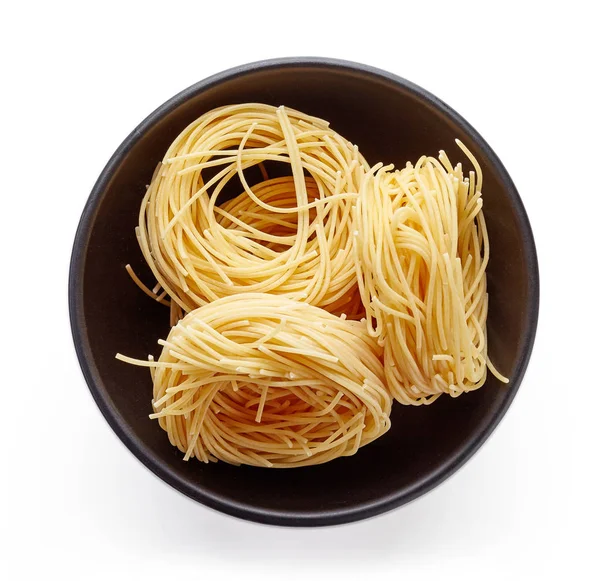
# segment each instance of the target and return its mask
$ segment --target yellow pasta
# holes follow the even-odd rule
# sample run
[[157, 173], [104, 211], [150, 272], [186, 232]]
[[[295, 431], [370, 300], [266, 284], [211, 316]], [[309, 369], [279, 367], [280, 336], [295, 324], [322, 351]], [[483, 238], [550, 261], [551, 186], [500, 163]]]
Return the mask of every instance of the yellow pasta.
[[229, 463], [281, 468], [319, 464], [341, 456], [352, 455], [361, 447], [384, 434], [390, 427], [391, 398], [385, 387], [380, 346], [367, 332], [364, 322], [345, 320], [316, 307], [274, 295], [247, 293], [223, 298], [192, 311], [173, 327], [166, 341], [158, 341], [164, 347], [158, 361], [141, 361], [118, 355], [124, 361], [150, 367], [153, 373], [155, 417], [167, 433], [171, 442], [185, 454], [185, 459], [195, 457], [204, 462], [221, 460]]
[[[176, 139], [157, 168], [141, 205], [137, 235], [141, 249], [160, 286], [183, 311], [187, 312], [222, 297], [244, 292], [266, 292], [285, 296], [358, 318], [362, 309], [353, 266], [351, 209], [368, 166], [356, 147], [329, 128], [327, 122], [290, 109], [260, 104], [244, 104], [224, 107], [206, 113], [186, 128]], [[292, 176], [270, 180], [262, 162], [279, 162], [289, 167]], [[234, 200], [220, 204], [220, 196], [227, 184], [238, 177], [243, 192]], [[251, 187], [243, 172], [256, 165], [261, 165], [264, 181]]]
[[384, 346], [384, 358], [387, 386], [400, 403], [417, 405], [433, 403], [444, 392], [454, 397], [484, 385], [488, 368], [502, 381], [508, 381], [493, 368], [487, 357], [486, 322], [488, 303], [485, 271], [489, 257], [489, 242], [482, 209], [482, 174], [479, 164], [466, 148], [457, 141], [476, 169], [465, 178], [460, 165], [453, 168], [443, 150], [438, 159], [422, 156], [414, 166], [410, 163], [401, 171], [393, 171], [391, 166], [376, 165], [364, 179], [355, 208], [355, 264], [370, 333]]
[[[400, 170], [380, 163], [371, 168], [355, 146], [329, 128], [325, 121], [288, 108], [251, 103], [218, 108], [199, 117], [176, 138], [155, 171], [140, 207], [137, 241], [158, 283], [150, 290], [127, 265], [128, 273], [146, 294], [170, 308], [171, 329], [158, 360], [141, 361], [117, 354], [122, 361], [151, 368], [154, 417], [186, 459], [279, 468], [309, 466], [352, 454], [389, 430], [392, 398], [405, 405], [432, 404], [442, 393], [455, 397], [483, 386], [488, 370], [503, 383], [509, 381], [494, 368], [487, 355], [487, 312], [486, 269], [489, 259], [489, 242], [482, 206], [482, 170], [473, 155], [457, 141], [475, 169], [468, 176], [441, 151], [438, 159], [426, 156]], [[274, 161], [292, 174], [268, 176]], [[259, 168], [260, 181], [250, 184], [246, 174]], [[239, 184], [239, 195], [226, 200], [234, 183]]]

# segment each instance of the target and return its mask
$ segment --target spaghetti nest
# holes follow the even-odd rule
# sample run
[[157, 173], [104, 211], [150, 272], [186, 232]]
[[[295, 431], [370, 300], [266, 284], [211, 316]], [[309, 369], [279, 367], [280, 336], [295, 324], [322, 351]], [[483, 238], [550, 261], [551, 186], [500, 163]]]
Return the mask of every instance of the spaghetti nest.
[[414, 166], [410, 163], [401, 171], [391, 171], [392, 166], [375, 166], [364, 180], [355, 210], [356, 234], [356, 268], [370, 332], [384, 347], [384, 359], [387, 384], [396, 399], [405, 404], [428, 404], [444, 393], [454, 396], [479, 388], [485, 383], [487, 368], [501, 381], [508, 381], [494, 369], [487, 356], [486, 327], [488, 300], [485, 271], [489, 257], [489, 242], [482, 209], [482, 173], [476, 159], [457, 141], [476, 169], [468, 177], [464, 177], [460, 164], [453, 168], [443, 150], [438, 159], [422, 156]]
[[352, 455], [361, 447], [385, 433], [390, 425], [391, 398], [385, 388], [381, 349], [367, 331], [365, 324], [335, 316], [317, 307], [273, 295], [250, 293], [220, 299], [189, 313], [170, 332], [158, 361], [140, 361], [118, 356], [122, 360], [151, 367], [154, 387], [154, 417], [167, 432], [171, 443], [185, 453], [185, 458], [195, 457], [204, 462], [220, 460], [230, 463], [269, 467], [292, 467], [317, 464], [342, 456]]
[[[141, 206], [137, 236], [144, 256], [160, 285], [175, 304], [187, 312], [220, 298], [244, 292], [264, 292], [285, 296], [358, 319], [363, 312], [353, 267], [351, 211], [368, 165], [355, 146], [329, 128], [327, 122], [290, 109], [259, 104], [245, 104], [223, 107], [206, 113], [186, 128], [176, 139], [157, 168]], [[292, 176], [270, 179], [262, 162], [279, 162], [290, 165]], [[232, 200], [220, 203], [224, 188], [239, 177], [242, 193]], [[258, 164], [264, 180], [253, 187], [248, 184], [244, 171]]]

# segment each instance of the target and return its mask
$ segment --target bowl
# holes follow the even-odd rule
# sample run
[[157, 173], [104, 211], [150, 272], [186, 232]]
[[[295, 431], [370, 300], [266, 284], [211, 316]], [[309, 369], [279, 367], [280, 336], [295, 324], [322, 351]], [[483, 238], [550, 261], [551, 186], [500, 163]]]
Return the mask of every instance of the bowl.
[[[276, 525], [311, 526], [338, 524], [374, 516], [415, 499], [448, 478], [473, 455], [494, 430], [512, 402], [523, 377], [533, 345], [538, 313], [539, 278], [534, 240], [523, 204], [505, 168], [487, 143], [461, 116], [429, 92], [395, 75], [365, 65], [323, 58], [287, 58], [248, 64], [217, 74], [184, 90], [153, 112], [125, 139], [104, 168], [87, 201], [74, 241], [69, 280], [69, 303], [72, 332], [78, 358], [91, 393], [108, 423], [134, 455], [168, 484], [202, 504], [237, 517]], [[150, 420], [152, 387], [148, 371], [115, 360], [116, 351], [140, 358], [159, 353], [158, 339], [169, 333], [167, 310], [141, 293], [123, 268], [130, 262], [143, 280], [152, 281], [134, 236], [140, 201], [155, 167], [174, 138], [189, 123], [213, 107], [242, 102], [283, 104], [330, 121], [334, 129], [358, 145], [369, 163], [381, 161], [403, 167], [407, 161], [445, 149], [453, 162], [464, 158], [453, 141], [458, 136], [478, 158], [485, 176], [484, 199], [492, 256], [488, 271], [489, 308], [488, 327], [489, 353], [497, 368], [512, 379], [506, 386], [490, 376], [483, 388], [455, 399], [445, 396], [431, 406], [411, 407], [394, 404], [391, 431], [354, 455], [314, 467], [280, 470], [183, 461], [181, 453], [171, 445], [156, 421]]]

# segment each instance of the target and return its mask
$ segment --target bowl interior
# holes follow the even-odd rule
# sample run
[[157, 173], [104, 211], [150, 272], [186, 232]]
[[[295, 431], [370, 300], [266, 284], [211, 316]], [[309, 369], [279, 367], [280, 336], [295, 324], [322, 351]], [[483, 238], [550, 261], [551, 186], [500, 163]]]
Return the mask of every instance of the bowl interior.
[[[475, 451], [500, 418], [513, 397], [527, 361], [533, 337], [537, 308], [534, 248], [526, 218], [516, 191], [497, 159], [477, 134], [445, 105], [406, 83], [366, 70], [335, 64], [301, 62], [249, 68], [191, 88], [152, 115], [124, 144], [106, 169], [86, 210], [75, 247], [71, 284], [72, 319], [78, 351], [89, 385], [105, 416], [128, 446], [155, 472], [185, 493], [213, 507], [250, 519], [287, 524], [320, 524], [341, 522], [380, 512], [415, 497], [443, 479]], [[272, 470], [184, 461], [155, 421], [150, 421], [152, 387], [148, 370], [123, 364], [114, 358], [116, 352], [142, 358], [161, 352], [156, 340], [168, 334], [168, 310], [145, 296], [131, 281], [124, 267], [129, 262], [145, 282], [154, 284], [136, 242], [135, 232], [140, 201], [154, 168], [175, 136], [190, 122], [208, 110], [221, 105], [252, 101], [286, 105], [329, 120], [332, 127], [357, 145], [370, 163], [393, 162], [400, 167], [424, 154], [437, 155], [439, 149], [445, 149], [454, 163], [460, 160], [469, 167], [453, 140], [458, 136], [478, 158], [484, 171], [484, 205], [491, 243], [491, 260], [488, 271], [489, 308], [488, 331], [490, 356], [499, 370], [513, 379], [508, 387], [490, 377], [483, 389], [457, 398], [441, 397], [433, 406], [416, 408], [394, 405], [391, 432], [353, 456], [315, 467], [287, 470]]]

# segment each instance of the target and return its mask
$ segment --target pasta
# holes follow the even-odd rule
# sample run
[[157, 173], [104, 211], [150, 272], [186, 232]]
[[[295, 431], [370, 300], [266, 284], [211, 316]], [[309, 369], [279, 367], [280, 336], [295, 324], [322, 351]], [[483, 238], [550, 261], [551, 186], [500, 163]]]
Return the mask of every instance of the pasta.
[[488, 302], [485, 271], [489, 257], [489, 242], [482, 209], [481, 191], [483, 178], [479, 164], [466, 148], [458, 142], [476, 170], [465, 177], [460, 164], [453, 168], [446, 154], [442, 150], [438, 159], [422, 156], [414, 166], [410, 163], [401, 171], [392, 171], [392, 166], [375, 166], [364, 179], [355, 208], [355, 264], [370, 333], [384, 346], [384, 360], [387, 385], [396, 399], [405, 404], [430, 404], [445, 392], [454, 397], [483, 386], [488, 368], [502, 381], [509, 381], [496, 371], [487, 356], [486, 325]]
[[[325, 121], [288, 108], [249, 103], [218, 108], [201, 116], [177, 137], [158, 166], [141, 203], [136, 238], [158, 284], [148, 289], [127, 264], [127, 271], [144, 293], [170, 308], [171, 329], [158, 360], [139, 360], [117, 354], [119, 360], [150, 368], [153, 386], [152, 415], [187, 459], [280, 468], [308, 466], [351, 455], [389, 430], [392, 398], [405, 405], [431, 404], [443, 394], [455, 397], [483, 386], [489, 371], [502, 382], [509, 381], [494, 368], [487, 354], [487, 310], [486, 269], [489, 259], [489, 242], [482, 206], [482, 171], [475, 157], [457, 140], [475, 170], [465, 175], [460, 163], [454, 168], [442, 150], [437, 158], [425, 156], [400, 170], [379, 163], [371, 168], [355, 146], [329, 128]], [[274, 165], [291, 170], [291, 176], [271, 171]], [[252, 171], [261, 178], [249, 180]]]
[[166, 341], [158, 341], [164, 347], [158, 361], [141, 361], [118, 355], [121, 360], [151, 368], [154, 386], [153, 415], [168, 434], [171, 443], [185, 453], [185, 459], [195, 457], [204, 462], [222, 460], [229, 463], [281, 468], [311, 465], [354, 454], [360, 448], [388, 431], [391, 399], [384, 385], [384, 370], [380, 359], [381, 349], [366, 331], [365, 324], [335, 316], [320, 308], [275, 295], [246, 293], [223, 298], [192, 311], [173, 327]]
[[[358, 294], [352, 255], [351, 209], [368, 166], [356, 147], [329, 128], [327, 122], [287, 108], [258, 104], [244, 104], [224, 107], [208, 112], [186, 128], [176, 139], [157, 168], [141, 205], [137, 235], [142, 252], [160, 286], [175, 304], [187, 312], [222, 297], [244, 292], [267, 292], [292, 298], [354, 317], [362, 316], [362, 305]], [[263, 162], [279, 162], [290, 166], [292, 176], [269, 179]], [[237, 198], [219, 205], [224, 188], [238, 177], [243, 191]], [[250, 187], [244, 171], [259, 164], [264, 181]]]

